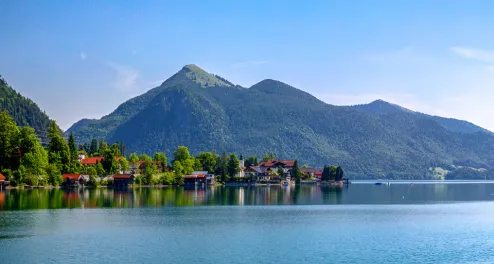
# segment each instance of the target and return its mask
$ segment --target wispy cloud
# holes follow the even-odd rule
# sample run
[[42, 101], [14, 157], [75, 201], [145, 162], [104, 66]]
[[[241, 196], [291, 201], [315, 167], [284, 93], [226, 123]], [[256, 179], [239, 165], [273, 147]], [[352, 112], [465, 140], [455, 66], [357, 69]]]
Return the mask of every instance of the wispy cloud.
[[135, 69], [131, 67], [112, 62], [107, 62], [108, 66], [116, 71], [115, 81], [113, 82], [113, 86], [117, 89], [124, 92], [129, 92], [137, 88], [137, 83], [140, 78], [139, 72]]
[[252, 60], [250, 61], [246, 61], [233, 64], [233, 67], [237, 68], [244, 67], [249, 67], [262, 65], [270, 63], [269, 62], [265, 60]]
[[494, 63], [494, 51], [483, 50], [470, 48], [468, 47], [462, 47], [456, 46], [451, 48], [451, 51], [464, 58], [477, 60], [485, 62]]
[[87, 58], [87, 54], [85, 52], [81, 52], [80, 55], [80, 57], [84, 62]]

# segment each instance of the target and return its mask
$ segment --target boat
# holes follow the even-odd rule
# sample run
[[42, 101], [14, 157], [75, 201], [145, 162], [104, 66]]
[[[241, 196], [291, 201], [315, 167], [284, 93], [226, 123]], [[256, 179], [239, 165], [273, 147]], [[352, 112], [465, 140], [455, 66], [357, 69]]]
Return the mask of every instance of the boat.
[[384, 183], [378, 182], [376, 182], [375, 185], [382, 185]]
[[285, 181], [286, 182], [283, 182], [284, 187], [285, 186], [289, 186], [289, 183]]

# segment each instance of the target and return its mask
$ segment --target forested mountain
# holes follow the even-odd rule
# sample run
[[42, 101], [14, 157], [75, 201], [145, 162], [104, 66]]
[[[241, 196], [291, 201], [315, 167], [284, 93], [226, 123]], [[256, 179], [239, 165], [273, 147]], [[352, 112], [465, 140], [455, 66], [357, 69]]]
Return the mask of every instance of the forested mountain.
[[153, 153], [159, 151], [170, 153], [179, 145], [187, 145], [193, 154], [210, 150], [234, 152], [245, 155], [261, 155], [273, 152], [280, 158], [292, 158], [316, 167], [321, 167], [325, 164], [337, 164], [343, 166], [347, 175], [356, 178], [409, 178], [420, 179], [433, 177], [435, 167], [467, 166], [478, 168], [491, 168], [494, 164], [494, 136], [489, 132], [467, 122], [436, 117], [418, 113], [379, 100], [368, 105], [348, 107], [328, 105], [307, 93], [276, 80], [264, 80], [248, 88], [236, 86], [222, 78], [207, 73], [195, 65], [187, 65], [161, 85], [120, 105], [115, 111], [99, 120], [81, 120], [69, 129], [82, 144], [93, 138], [105, 138], [111, 142], [119, 141], [125, 142], [129, 151]]
[[0, 76], [0, 112], [4, 111], [6, 110], [14, 119], [18, 126], [30, 126], [34, 128], [38, 136], [42, 142], [46, 142], [47, 132], [50, 121], [49, 117], [30, 99], [23, 96], [8, 85], [6, 81]]

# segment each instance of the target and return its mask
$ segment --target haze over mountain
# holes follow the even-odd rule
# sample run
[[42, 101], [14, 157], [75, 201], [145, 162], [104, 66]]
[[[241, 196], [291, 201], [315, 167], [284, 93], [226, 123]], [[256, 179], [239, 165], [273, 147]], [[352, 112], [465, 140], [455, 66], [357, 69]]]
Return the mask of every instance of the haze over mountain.
[[187, 65], [159, 86], [122, 104], [110, 114], [98, 120], [82, 120], [74, 124], [66, 133], [73, 133], [81, 144], [94, 138], [125, 142], [129, 151], [143, 152], [149, 154], [164, 150], [169, 156], [178, 145], [187, 145], [194, 154], [202, 151], [223, 150], [244, 155], [261, 155], [272, 152], [281, 158], [292, 158], [319, 168], [325, 164], [341, 164], [349, 176], [361, 178], [421, 178], [432, 177], [434, 167], [449, 168], [456, 166], [469, 166], [477, 168], [489, 168], [494, 165], [494, 137], [492, 133], [465, 121], [443, 118], [419, 113], [379, 100], [367, 105], [349, 106], [336, 106], [327, 104], [307, 93], [278, 81], [266, 79], [248, 88], [237, 86], [221, 77], [210, 74], [195, 65]]

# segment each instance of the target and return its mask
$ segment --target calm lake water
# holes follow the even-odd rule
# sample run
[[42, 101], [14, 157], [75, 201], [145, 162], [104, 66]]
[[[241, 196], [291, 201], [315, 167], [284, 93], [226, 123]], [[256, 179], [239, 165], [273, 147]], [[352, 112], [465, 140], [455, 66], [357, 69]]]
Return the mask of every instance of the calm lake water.
[[0, 192], [0, 263], [7, 263], [211, 263], [446, 263], [494, 263], [494, 184], [488, 183], [394, 183], [389, 186], [362, 182], [340, 189], [312, 185], [284, 187], [214, 187], [206, 189], [164, 188], [137, 188], [126, 191], [115, 191], [110, 189], [84, 190], [69, 192], [60, 189], [12, 190]]

